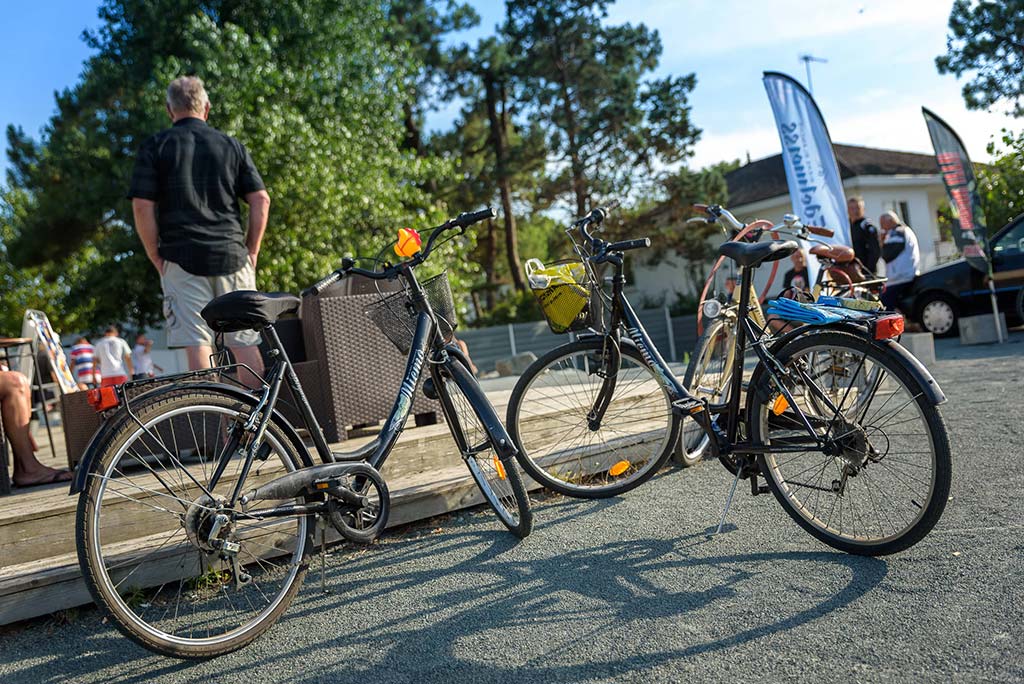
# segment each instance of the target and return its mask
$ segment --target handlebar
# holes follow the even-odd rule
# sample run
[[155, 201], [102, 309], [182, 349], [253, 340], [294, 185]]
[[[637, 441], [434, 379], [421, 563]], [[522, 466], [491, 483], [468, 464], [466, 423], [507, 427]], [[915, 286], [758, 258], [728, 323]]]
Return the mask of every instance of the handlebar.
[[650, 238], [644, 238], [608, 243], [592, 235], [588, 230], [588, 226], [592, 224], [600, 224], [606, 219], [609, 212], [620, 205], [619, 200], [614, 200], [601, 207], [595, 208], [585, 216], [577, 220], [572, 226], [579, 229], [582, 236], [586, 239], [593, 251], [593, 255], [589, 257], [593, 263], [601, 263], [609, 260], [609, 255], [613, 253], [650, 247], [651, 243]]
[[804, 226], [810, 233], [824, 237], [833, 237], [835, 233], [833, 230], [818, 226], [804, 224]]
[[489, 207], [475, 212], [464, 212], [440, 225], [433, 228], [424, 248], [408, 260], [387, 266], [382, 270], [370, 270], [355, 267], [355, 259], [351, 257], [343, 257], [342, 266], [301, 292], [302, 296], [317, 295], [342, 278], [351, 275], [358, 275], [375, 280], [394, 279], [405, 269], [417, 266], [425, 261], [433, 250], [435, 241], [445, 232], [452, 229], [460, 229], [460, 234], [470, 226], [483, 220], [496, 218], [496, 213], [493, 208]]

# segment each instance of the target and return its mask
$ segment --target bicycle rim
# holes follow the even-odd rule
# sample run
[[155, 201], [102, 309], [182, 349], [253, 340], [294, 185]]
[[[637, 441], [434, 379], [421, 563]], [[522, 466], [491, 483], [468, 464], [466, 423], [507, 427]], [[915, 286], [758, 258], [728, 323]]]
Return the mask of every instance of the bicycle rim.
[[[934, 525], [944, 507], [949, 488], [950, 466], [948, 438], [937, 408], [930, 403], [918, 383], [900, 367], [902, 360], [876, 345], [850, 334], [832, 333], [801, 341], [778, 354], [787, 369], [799, 369], [821, 390], [821, 396], [805, 381], [791, 383], [793, 396], [819, 435], [829, 434], [836, 439], [832, 455], [811, 447], [804, 451], [765, 454], [761, 465], [778, 499], [799, 524], [826, 543], [849, 552], [875, 555], [903, 550], [923, 537]], [[755, 424], [758, 435], [767, 445], [802, 446], [809, 435], [791, 408], [769, 401], [759, 406]]]
[[[111, 437], [111, 452], [102, 457], [91, 475], [80, 505], [80, 552], [93, 593], [110, 611], [119, 629], [149, 649], [180, 657], [207, 657], [240, 648], [266, 630], [291, 601], [304, 573], [308, 521], [306, 516], [226, 522], [217, 539], [239, 544], [236, 553], [211, 547], [210, 534], [219, 512], [231, 515], [220, 503], [229, 496], [241, 471], [242, 459], [236, 454], [230, 459], [218, 486], [209, 490], [215, 457], [229, 440], [230, 428], [243, 405], [229, 400], [190, 399], [186, 396], [135, 407], [143, 427], [129, 420]], [[276, 429], [268, 429], [264, 441], [267, 460], [254, 462], [245, 490], [296, 468], [296, 461], [287, 439]], [[254, 501], [250, 510], [283, 502]]]
[[678, 435], [679, 423], [672, 410], [670, 396], [655, 371], [630, 347], [624, 347], [611, 401], [599, 425], [595, 427], [588, 423], [588, 415], [593, 409], [607, 373], [602, 340], [570, 343], [542, 357], [520, 380], [512, 395], [509, 424], [520, 451], [520, 461], [529, 474], [541, 484], [569, 496], [588, 497], [612, 496], [636, 487], [654, 474], [669, 456]]

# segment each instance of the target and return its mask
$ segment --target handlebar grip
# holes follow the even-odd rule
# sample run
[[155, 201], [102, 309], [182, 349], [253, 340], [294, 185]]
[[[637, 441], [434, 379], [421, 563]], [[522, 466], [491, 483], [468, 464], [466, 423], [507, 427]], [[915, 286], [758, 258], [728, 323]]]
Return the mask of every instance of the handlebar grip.
[[468, 212], [459, 214], [455, 220], [455, 225], [464, 228], [483, 220], [496, 218], [496, 211], [490, 207], [474, 212]]
[[611, 243], [607, 247], [607, 251], [625, 251], [635, 249], [648, 248], [651, 246], [651, 242], [650, 238], [642, 238]]
[[302, 297], [314, 295], [318, 295], [328, 287], [339, 280], [341, 278], [342, 274], [341, 270], [336, 270], [329, 274], [313, 285], [301, 292]]
[[804, 224], [804, 226], [810, 233], [821, 236], [826, 237], [833, 237], [835, 233], [833, 230], [818, 226]]
[[699, 203], [695, 203], [691, 205], [694, 210], [702, 212], [706, 212], [709, 206], [709, 205]]

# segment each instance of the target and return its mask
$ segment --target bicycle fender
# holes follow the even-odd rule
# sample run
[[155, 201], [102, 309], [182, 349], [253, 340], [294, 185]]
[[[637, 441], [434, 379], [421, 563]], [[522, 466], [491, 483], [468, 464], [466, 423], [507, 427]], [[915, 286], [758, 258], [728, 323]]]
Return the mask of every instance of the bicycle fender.
[[[80, 493], [84, 490], [88, 476], [92, 469], [94, 461], [100, 456], [99, 449], [108, 434], [125, 421], [131, 419], [121, 407], [105, 420], [89, 442], [78, 464], [70, 488], [69, 497]], [[189, 382], [186, 389], [203, 390], [217, 392], [251, 405], [256, 404], [256, 398], [240, 387], [224, 383], [206, 382]], [[313, 462], [306, 447], [289, 421], [275, 408], [273, 414], [286, 436], [292, 443], [301, 458], [303, 467], [313, 466]], [[155, 388], [132, 399], [133, 403], [143, 399], [151, 399], [182, 389], [182, 385], [169, 384]]]

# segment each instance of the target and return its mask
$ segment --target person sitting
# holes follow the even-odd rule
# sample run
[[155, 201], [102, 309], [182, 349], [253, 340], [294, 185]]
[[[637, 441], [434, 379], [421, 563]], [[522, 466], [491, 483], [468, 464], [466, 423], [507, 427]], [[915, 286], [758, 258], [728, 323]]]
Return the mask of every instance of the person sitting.
[[794, 266], [784, 274], [783, 283], [783, 292], [793, 288], [800, 290], [808, 290], [810, 286], [806, 258], [802, 250], [799, 249], [790, 255], [790, 260]]
[[28, 379], [18, 371], [0, 370], [0, 411], [4, 430], [12, 448], [13, 456], [13, 466], [12, 481], [15, 487], [24, 487], [70, 481], [72, 477], [71, 471], [55, 469], [45, 466], [38, 461], [34, 453], [36, 446], [30, 432], [31, 404], [31, 388]]
[[914, 280], [920, 272], [921, 257], [916, 235], [910, 227], [904, 224], [894, 212], [888, 210], [880, 217], [879, 222], [883, 231], [882, 256], [886, 264], [886, 274], [887, 278], [885, 290], [881, 294], [880, 298], [886, 309], [893, 310], [898, 309], [900, 301], [912, 285]]

